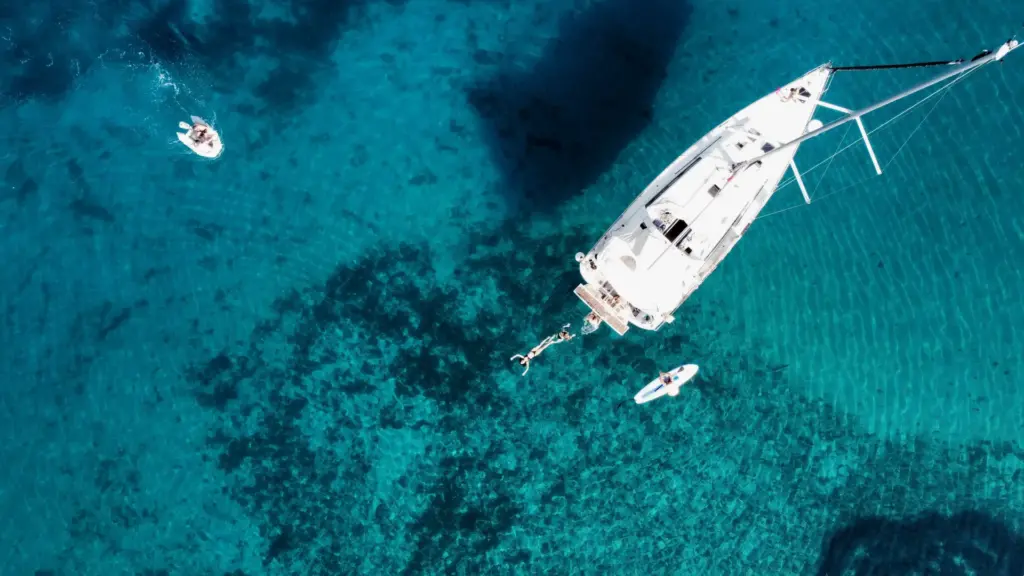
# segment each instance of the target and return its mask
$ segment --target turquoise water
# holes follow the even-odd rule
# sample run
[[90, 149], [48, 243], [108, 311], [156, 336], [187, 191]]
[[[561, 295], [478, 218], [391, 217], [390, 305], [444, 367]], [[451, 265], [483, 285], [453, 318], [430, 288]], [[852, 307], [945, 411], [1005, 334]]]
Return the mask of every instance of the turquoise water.
[[[549, 349], [523, 378], [508, 359], [586, 313], [571, 291], [579, 280], [573, 253], [585, 251], [643, 185], [690, 143], [747, 102], [824, 61], [852, 64], [969, 57], [1019, 31], [1020, 6], [1004, 0], [969, 7], [951, 2], [787, 4], [666, 0], [526, 3], [445, 1], [118, 4], [102, 1], [74, 6], [40, 3], [0, 9], [0, 117], [7, 128], [0, 149], [3, 273], [0, 383], [0, 573], [14, 575], [553, 574], [1024, 574], [1024, 514], [1021, 373], [1024, 230], [1019, 149], [1024, 122], [1024, 58], [1017, 52], [871, 137], [886, 173], [874, 178], [866, 152], [858, 145], [806, 178], [816, 201], [805, 207], [795, 186], [783, 187], [732, 255], [663, 332], [614, 336], [607, 329]], [[836, 77], [828, 99], [849, 108], [865, 104], [927, 75], [903, 71]], [[637, 407], [630, 398], [659, 371], [688, 361], [701, 364], [701, 375], [678, 396]], [[174, 127], [194, 113], [213, 122], [227, 145], [218, 161], [201, 160], [176, 142]], [[842, 129], [802, 148], [797, 162], [809, 169], [843, 143]], [[896, 115], [886, 110], [867, 119], [871, 129]]]

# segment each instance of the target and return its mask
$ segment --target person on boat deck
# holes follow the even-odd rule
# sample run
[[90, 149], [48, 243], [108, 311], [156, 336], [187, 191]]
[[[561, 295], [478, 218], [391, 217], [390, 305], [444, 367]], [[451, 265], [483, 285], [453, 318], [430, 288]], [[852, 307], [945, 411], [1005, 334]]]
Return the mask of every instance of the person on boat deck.
[[672, 375], [668, 373], [661, 372], [660, 375], [662, 383], [667, 385], [671, 383], [673, 379]]
[[208, 133], [208, 126], [197, 123], [195, 123], [192, 127], [191, 133], [192, 131], [191, 137], [196, 143], [201, 144], [208, 140], [212, 139], [212, 135]]
[[513, 355], [509, 360], [515, 360], [518, 358], [521, 365], [525, 367], [523, 375], [527, 373], [530, 367], [530, 361], [535, 358], [547, 348], [552, 345], [570, 340], [575, 337], [568, 330], [570, 325], [566, 324], [562, 328], [559, 333], [547, 337], [539, 344], [532, 349], [524, 356], [520, 354]]

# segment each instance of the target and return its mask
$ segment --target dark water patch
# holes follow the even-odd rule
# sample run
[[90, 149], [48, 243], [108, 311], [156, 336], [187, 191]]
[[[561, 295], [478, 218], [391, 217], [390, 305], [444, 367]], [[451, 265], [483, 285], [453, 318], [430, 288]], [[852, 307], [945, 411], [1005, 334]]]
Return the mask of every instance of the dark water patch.
[[219, 259], [215, 256], [211, 255], [207, 255], [199, 259], [197, 263], [200, 267], [210, 272], [213, 272], [217, 270], [219, 263]]
[[[86, 75], [92, 63], [118, 53], [134, 59], [141, 42], [145, 47], [145, 58], [171, 65], [198, 63], [206, 68], [221, 90], [234, 90], [244, 81], [251, 62], [270, 58], [272, 69], [257, 91], [266, 108], [289, 108], [315, 97], [315, 75], [333, 68], [329, 56], [342, 33], [368, 23], [366, 7], [380, 2], [399, 7], [405, 2], [397, 0], [282, 0], [273, 2], [272, 12], [283, 16], [266, 18], [259, 15], [264, 8], [246, 0], [224, 0], [211, 4], [212, 11], [200, 21], [193, 20], [187, 0], [147, 0], [137, 3], [114, 0], [95, 3], [86, 11], [49, 4], [41, 16], [38, 4], [21, 6], [10, 2], [0, 21], [15, 30], [10, 47], [0, 54], [0, 95], [11, 98], [53, 100], [62, 98], [73, 88], [77, 77]], [[85, 31], [81, 35], [68, 37], [69, 28]], [[125, 23], [131, 28], [127, 37], [119, 36]]]
[[74, 159], [69, 159], [66, 163], [66, 167], [67, 173], [72, 182], [79, 184], [85, 180], [84, 170], [79, 162]]
[[[58, 66], [48, 55], [47, 46], [41, 45], [45, 38], [50, 38], [58, 47], [65, 44], [59, 31], [44, 26], [44, 30], [37, 31], [36, 35], [19, 43], [19, 47], [14, 50], [4, 51], [6, 78], [3, 84], [3, 96], [19, 99], [59, 100], [74, 87], [75, 71], [63, 57]], [[88, 68], [88, 62], [84, 62], [79, 69]], [[58, 56], [66, 56], [59, 51]]]
[[147, 283], [156, 278], [160, 276], [170, 274], [172, 270], [169, 266], [163, 266], [161, 267], [153, 267], [149, 268], [144, 272], [142, 280]]
[[18, 205], [21, 206], [31, 197], [35, 196], [39, 189], [38, 183], [33, 179], [30, 178], [21, 184], [18, 188], [14, 196]]
[[527, 210], [550, 211], [594, 182], [611, 167], [617, 156], [651, 122], [653, 102], [665, 77], [667, 67], [689, 19], [691, 7], [685, 0], [653, 0], [639, 4], [625, 0], [611, 0], [597, 3], [581, 14], [566, 16], [559, 27], [558, 37], [549, 43], [539, 61], [531, 71], [506, 70], [482, 80], [470, 92], [470, 101], [487, 129], [489, 147], [515, 199], [523, 201]]
[[18, 285], [16, 292], [20, 295], [31, 283], [38, 266], [37, 262], [32, 264], [30, 264], [30, 268], [28, 272], [24, 274], [23, 278]]
[[[415, 536], [416, 548], [401, 574], [406, 576], [423, 573], [428, 569], [448, 573], [458, 568], [471, 573], [485, 573], [487, 566], [483, 556], [496, 548], [503, 536], [510, 531], [522, 510], [508, 493], [516, 484], [495, 471], [489, 471], [482, 463], [489, 459], [447, 458], [440, 463], [441, 476], [431, 489], [432, 494], [424, 512], [406, 528]], [[516, 557], [513, 562], [505, 561], [504, 565], [524, 563], [524, 559]], [[481, 486], [474, 479], [482, 479], [485, 485]], [[474, 497], [470, 494], [483, 494]]]
[[141, 475], [134, 462], [136, 458], [121, 448], [116, 459], [108, 458], [100, 461], [95, 474], [94, 483], [97, 489], [102, 493], [107, 493], [112, 491], [125, 495], [139, 492], [141, 488]]
[[201, 239], [212, 242], [213, 241], [224, 232], [224, 227], [214, 224], [200, 222], [194, 219], [189, 219], [187, 224], [193, 233]]
[[496, 52], [480, 49], [476, 49], [473, 54], [473, 59], [476, 64], [483, 66], [494, 65], [500, 63], [502, 59], [502, 55]]
[[[317, 553], [325, 574], [352, 572], [361, 561], [350, 543], [365, 530], [365, 490], [372, 467], [367, 455], [344, 437], [362, 425], [342, 414], [342, 395], [374, 393], [384, 379], [392, 380], [398, 399], [427, 398], [437, 403], [443, 414], [438, 422], [423, 423], [399, 403], [383, 412], [379, 423], [393, 430], [426, 428], [457, 434], [474, 412], [500, 419], [507, 403], [492, 386], [487, 375], [505, 360], [503, 350], [496, 354], [496, 337], [513, 321], [503, 307], [477, 316], [471, 324], [461, 314], [463, 291], [436, 280], [430, 254], [418, 246], [405, 245], [340, 266], [318, 287], [291, 292], [274, 303], [271, 316], [255, 328], [246, 350], [218, 354], [188, 371], [200, 404], [222, 411], [231, 425], [212, 433], [209, 441], [221, 470], [231, 474], [250, 473], [231, 493], [258, 519], [268, 545], [281, 535], [281, 527], [290, 527], [287, 549], [264, 556], [269, 564], [285, 564], [309, 555], [308, 541], [330, 542]], [[464, 494], [465, 509], [453, 513], [460, 536], [457, 553], [475, 563], [495, 548], [522, 507], [513, 498], [516, 476], [474, 467], [474, 472], [496, 495]], [[444, 551], [433, 544], [436, 526], [450, 524], [446, 511], [434, 510], [415, 526], [420, 563], [430, 563]], [[329, 414], [333, 424], [315, 449], [299, 423], [304, 414]], [[464, 271], [475, 278], [490, 275], [496, 256], [480, 254]], [[547, 287], [517, 286], [518, 293], [529, 300], [547, 294]], [[454, 489], [473, 484], [454, 468], [448, 474]], [[241, 423], [259, 413], [257, 431], [240, 436]], [[385, 359], [377, 342], [394, 342], [393, 356]], [[388, 520], [378, 530], [395, 531], [402, 525]], [[429, 495], [450, 489], [428, 485]], [[508, 561], [526, 562], [521, 554]], [[540, 263], [555, 261], [537, 256]]]
[[[266, 79], [260, 82], [253, 90], [253, 95], [267, 103], [272, 103], [275, 108], [281, 107], [286, 109], [296, 105], [307, 96], [312, 97], [306, 93], [312, 88], [314, 82], [312, 76], [316, 72], [308, 69], [302, 72], [283, 66], [271, 71]], [[292, 158], [289, 162], [294, 166], [296, 161]]]
[[260, 520], [260, 533], [268, 542], [263, 565], [286, 564], [309, 557], [307, 552], [296, 553], [314, 542], [326, 542], [326, 546], [318, 546], [315, 562], [320, 566], [312, 574], [349, 573], [361, 560], [361, 553], [345, 545], [352, 540], [345, 528], [353, 526], [349, 514], [359, 509], [369, 467], [365, 455], [353, 448], [340, 455], [328, 450], [314, 450], [297, 423], [306, 406], [305, 401], [288, 399], [276, 393], [271, 393], [272, 409], [263, 413], [257, 433], [244, 438], [211, 437], [211, 443], [228, 442], [227, 447], [219, 461], [220, 468], [231, 473], [247, 462], [252, 477], [231, 490], [232, 496]]
[[[183, 61], [193, 51], [201, 52], [206, 45], [195, 33], [195, 29], [183, 27], [181, 24], [189, 21], [188, 6], [184, 0], [173, 0], [165, 2], [147, 2], [150, 14], [136, 30], [138, 36], [160, 60], [171, 62]], [[224, 2], [237, 12], [237, 18], [239, 22], [246, 20], [251, 14], [248, 2], [244, 1]], [[217, 42], [224, 47], [235, 45], [242, 47], [238, 36], [227, 31], [229, 35], [218, 37]], [[242, 34], [244, 30], [237, 33]]]
[[36, 195], [39, 189], [39, 186], [35, 179], [29, 176], [24, 167], [24, 165], [20, 159], [17, 159], [7, 166], [4, 175], [4, 186], [9, 190], [14, 190], [14, 193], [8, 192], [0, 196], [0, 200], [7, 198], [13, 198], [18, 206], [20, 207], [31, 197]]
[[23, 162], [19, 159], [15, 159], [12, 163], [8, 165], [5, 171], [5, 182], [9, 185], [14, 185], [18, 182], [26, 180], [29, 177], [25, 170]]
[[[459, 293], [435, 282], [430, 254], [412, 246], [400, 246], [396, 250], [366, 258], [353, 265], [340, 267], [325, 281], [322, 294], [315, 294], [308, 308], [301, 314], [296, 329], [288, 338], [294, 349], [289, 368], [293, 378], [302, 378], [321, 367], [337, 360], [336, 350], [319, 347], [325, 327], [338, 327], [342, 334], [349, 334], [356, 326], [362, 333], [406, 343], [399, 351], [395, 366], [396, 392], [400, 397], [421, 395], [446, 404], [462, 404], [472, 385], [494, 362], [490, 341], [485, 334], [466, 326], [459, 314]], [[371, 349], [362, 360], [373, 360], [376, 356]], [[483, 400], [490, 396], [484, 391], [477, 400]]]
[[369, 161], [370, 155], [365, 146], [361, 144], [357, 144], [354, 148], [353, 152], [349, 160], [350, 165], [355, 168], [361, 167]]
[[256, 370], [244, 355], [233, 358], [222, 352], [202, 365], [189, 369], [188, 376], [191, 382], [196, 386], [195, 394], [200, 405], [209, 408], [224, 410], [228, 406], [229, 402], [238, 398], [240, 384]]
[[893, 519], [878, 517], [859, 518], [835, 532], [824, 544], [818, 574], [822, 576], [833, 574], [860, 576], [879, 574], [938, 574], [953, 576], [1013, 576], [1024, 573], [1024, 536], [1014, 531], [1005, 523], [985, 513], [970, 511], [949, 516], [937, 513], [929, 513], [914, 517]]
[[[88, 10], [84, 10], [77, 4], [61, 2], [7, 2], [0, 4], [0, 24], [4, 30], [4, 49], [0, 54], [0, 96], [17, 100], [32, 99], [52, 102], [61, 99], [74, 88], [77, 77], [85, 76], [103, 52], [109, 48], [113, 39], [112, 32], [127, 16], [130, 6], [122, 0], [110, 0], [90, 4]], [[111, 26], [102, 25], [109, 14]]]
[[409, 184], [416, 186], [430, 185], [435, 183], [439, 180], [436, 175], [428, 169], [427, 169], [409, 179]]
[[[290, 109], [315, 97], [315, 80], [318, 74], [332, 70], [330, 55], [341, 35], [368, 22], [366, 7], [381, 0], [281, 0], [274, 11], [286, 14], [287, 18], [263, 18], [257, 15], [261, 11], [245, 0], [228, 0], [214, 4], [213, 12], [202, 23], [192, 20], [185, 0], [171, 0], [152, 7], [149, 14], [135, 30], [138, 36], [161, 61], [178, 62], [195, 59], [212, 72], [224, 90], [243, 81], [250, 61], [268, 59], [273, 62], [270, 72], [254, 87], [254, 93], [268, 109]], [[404, 2], [391, 0], [387, 4], [399, 6]]]
[[[680, 310], [676, 326], [655, 335], [635, 331], [620, 339], [604, 331], [549, 351], [538, 362], [549, 368], [575, 354], [586, 357], [584, 377], [544, 382], [536, 368], [517, 384], [496, 381], [508, 366], [509, 350], [584, 312], [570, 291], [577, 280], [571, 256], [583, 233], [567, 229], [552, 237], [531, 239], [511, 224], [466, 236], [469, 251], [450, 280], [436, 277], [432, 256], [421, 244], [398, 245], [337, 266], [320, 284], [292, 291], [276, 301], [245, 344], [213, 353], [189, 373], [201, 404], [217, 409], [224, 424], [209, 435], [210, 459], [234, 479], [228, 492], [255, 519], [264, 538], [266, 565], [285, 570], [307, 560], [313, 574], [359, 573], [372, 556], [377, 573], [483, 572], [500, 563], [538, 574], [576, 559], [595, 566], [622, 560], [594, 552], [563, 548], [570, 529], [606, 511], [625, 533], [650, 533], [652, 538], [687, 538], [688, 545], [711, 551], [725, 545], [723, 573], [807, 573], [797, 554], [776, 566], [747, 570], [759, 558], [742, 552], [740, 539], [722, 540], [720, 533], [779, 534], [783, 541], [808, 541], [807, 535], [842, 518], [859, 518], [882, 502], [896, 511], [910, 508], [929, 495], [981, 493], [980, 482], [962, 486], [968, 467], [1005, 456], [1004, 447], [980, 446], [956, 455], [915, 442], [889, 443], [859, 431], [829, 407], [796, 394], [786, 384], [784, 367], [748, 349], [711, 356], [715, 334], [695, 305]], [[713, 358], [692, 387], [670, 402], [614, 411], [608, 388], [653, 373], [667, 357], [676, 362]], [[394, 483], [402, 497], [380, 496], [383, 473], [389, 480], [404, 436], [444, 439], [423, 449], [423, 463], [409, 464]], [[513, 525], [546, 538], [547, 555], [514, 550]], [[556, 423], [572, 450], [563, 451], [559, 439], [532, 437], [532, 420]], [[644, 558], [651, 573], [678, 571], [679, 560], [668, 553]], [[366, 554], [366, 546], [381, 539], [396, 542], [399, 555]], [[670, 481], [685, 497], [653, 502]], [[522, 494], [533, 482], [541, 505], [534, 510]], [[207, 396], [220, 385], [234, 392], [221, 403]], [[807, 522], [786, 522], [791, 509], [799, 509]], [[684, 522], [714, 522], [713, 531]], [[606, 573], [621, 573], [623, 564], [608, 564]], [[769, 381], [770, 386], [754, 386], [753, 378]], [[613, 511], [604, 506], [610, 501], [623, 503]], [[666, 477], [686, 479], [682, 488]], [[474, 314], [463, 312], [471, 297]]]
[[266, 566], [275, 559], [294, 549], [296, 544], [292, 540], [292, 535], [291, 530], [287, 527], [283, 527], [271, 541], [266, 554], [263, 560], [263, 565]]
[[100, 204], [86, 198], [80, 198], [71, 202], [68, 206], [74, 217], [80, 220], [90, 220], [109, 224], [115, 222], [114, 214], [109, 210]]
[[104, 316], [101, 320], [102, 323], [97, 335], [97, 341], [103, 342], [108, 336], [119, 328], [132, 317], [132, 307], [125, 307], [113, 317], [108, 319]]
[[[72, 322], [69, 333], [71, 341], [82, 341], [94, 337], [94, 342], [101, 342], [127, 322], [130, 318], [132, 313], [132, 307], [124, 307], [114, 314], [114, 304], [106, 300], [103, 304], [89, 311], [78, 313]], [[44, 300], [44, 306], [48, 306], [50, 298], [50, 290], [48, 285], [44, 284], [42, 288]]]
[[[121, 448], [111, 457], [99, 459], [93, 472], [91, 488], [76, 491], [71, 508], [71, 512], [65, 525], [72, 544], [58, 555], [54, 563], [63, 567], [61, 573], [87, 573], [83, 560], [73, 552], [81, 547], [95, 547], [102, 550], [115, 551], [121, 550], [120, 534], [133, 530], [144, 529], [145, 525], [158, 525], [159, 519], [154, 509], [144, 504], [145, 496], [139, 464], [139, 452]], [[69, 477], [74, 473], [68, 465], [60, 471]]]

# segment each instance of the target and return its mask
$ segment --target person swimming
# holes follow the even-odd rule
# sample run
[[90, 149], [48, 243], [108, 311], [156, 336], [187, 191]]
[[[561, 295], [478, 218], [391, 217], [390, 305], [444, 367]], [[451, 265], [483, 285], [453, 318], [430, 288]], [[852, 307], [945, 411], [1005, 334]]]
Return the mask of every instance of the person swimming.
[[530, 361], [534, 359], [546, 349], [554, 344], [568, 341], [576, 337], [568, 331], [571, 324], [565, 324], [558, 333], [547, 337], [540, 343], [529, 351], [527, 355], [515, 354], [509, 360], [514, 360], [519, 359], [519, 363], [525, 367], [522, 375], [526, 374], [530, 367]]

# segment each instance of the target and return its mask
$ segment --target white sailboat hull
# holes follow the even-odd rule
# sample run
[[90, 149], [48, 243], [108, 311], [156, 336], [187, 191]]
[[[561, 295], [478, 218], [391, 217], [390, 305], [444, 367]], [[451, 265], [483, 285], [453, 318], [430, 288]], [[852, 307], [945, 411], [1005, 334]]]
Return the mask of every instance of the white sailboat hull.
[[576, 255], [584, 282], [574, 291], [592, 310], [594, 315], [621, 335], [631, 326], [653, 331], [674, 320], [674, 313], [724, 259], [770, 199], [790, 165], [799, 146], [791, 146], [752, 163], [747, 162], [804, 134], [833, 73], [826, 63], [742, 109], [694, 143], [646, 187], [586, 254]]

